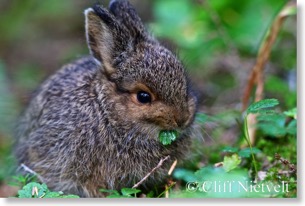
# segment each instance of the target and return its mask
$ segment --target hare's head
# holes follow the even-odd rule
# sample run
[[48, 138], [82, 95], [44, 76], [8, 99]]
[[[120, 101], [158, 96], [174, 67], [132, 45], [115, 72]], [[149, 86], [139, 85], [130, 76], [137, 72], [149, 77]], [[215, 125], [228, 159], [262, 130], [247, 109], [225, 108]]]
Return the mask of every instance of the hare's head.
[[189, 126], [193, 120], [195, 111], [195, 98], [190, 91], [186, 74], [183, 66], [176, 56], [158, 43], [147, 31], [133, 7], [126, 0], [119, 0], [110, 2], [109, 11], [98, 5], [85, 11], [87, 39], [91, 53], [98, 62], [102, 65], [101, 69], [109, 84], [113, 86], [113, 93], [109, 95], [109, 102], [113, 103], [113, 111], [109, 111], [112, 117], [122, 130], [127, 129], [137, 128], [135, 132], [140, 132], [152, 130], [158, 132], [161, 130], [175, 130], [182, 131]]

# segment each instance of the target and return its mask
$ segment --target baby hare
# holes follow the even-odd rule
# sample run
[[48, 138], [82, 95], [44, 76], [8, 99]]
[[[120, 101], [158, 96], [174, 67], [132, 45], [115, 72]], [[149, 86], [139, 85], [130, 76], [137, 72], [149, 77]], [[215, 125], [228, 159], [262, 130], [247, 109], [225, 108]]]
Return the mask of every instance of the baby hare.
[[[189, 87], [189, 83], [183, 66], [174, 54], [164, 47], [148, 33], [135, 10], [126, 0], [115, 0], [110, 2], [109, 11], [98, 4], [85, 11], [87, 41], [91, 55], [66, 65], [43, 83], [33, 97], [18, 124], [16, 153], [19, 163], [25, 165], [37, 173], [50, 189], [79, 195], [83, 197], [104, 197], [99, 188], [119, 190], [124, 187], [131, 187], [157, 166], [160, 160], [169, 156], [162, 166], [155, 171], [142, 183], [140, 187], [147, 188], [159, 184], [166, 178], [169, 168], [175, 159], [183, 159], [190, 144], [190, 127], [193, 122], [196, 109], [196, 99]], [[161, 131], [177, 131], [178, 138], [170, 144], [164, 146], [158, 138]]]

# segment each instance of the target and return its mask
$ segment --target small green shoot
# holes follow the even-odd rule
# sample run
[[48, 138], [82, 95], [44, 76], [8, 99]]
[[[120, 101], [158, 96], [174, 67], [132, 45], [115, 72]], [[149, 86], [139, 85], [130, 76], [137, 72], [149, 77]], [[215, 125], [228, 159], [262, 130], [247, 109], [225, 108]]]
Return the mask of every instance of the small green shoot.
[[24, 175], [12, 176], [13, 181], [10, 182], [9, 185], [14, 186], [18, 186], [22, 187], [29, 183], [30, 182], [34, 182], [36, 180], [36, 176], [31, 174], [28, 174]]
[[255, 159], [254, 153], [250, 139], [248, 124], [248, 115], [252, 113], [253, 114], [261, 113], [264, 114], [268, 114], [268, 112], [273, 113], [274, 113], [274, 110], [270, 109], [271, 108], [279, 104], [279, 101], [276, 99], [265, 99], [251, 104], [248, 108], [246, 112], [246, 116], [244, 119], [244, 131], [245, 139], [250, 148], [251, 153], [253, 161], [253, 163], [255, 174], [256, 178], [258, 174], [257, 163]]

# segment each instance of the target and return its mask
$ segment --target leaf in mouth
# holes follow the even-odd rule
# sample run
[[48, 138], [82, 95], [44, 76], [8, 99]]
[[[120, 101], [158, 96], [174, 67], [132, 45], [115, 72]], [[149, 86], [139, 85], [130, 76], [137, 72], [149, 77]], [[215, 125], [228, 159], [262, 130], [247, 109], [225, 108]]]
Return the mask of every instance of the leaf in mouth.
[[170, 144], [177, 139], [178, 133], [176, 130], [161, 130], [159, 134], [159, 138], [160, 142], [164, 145], [168, 145]]

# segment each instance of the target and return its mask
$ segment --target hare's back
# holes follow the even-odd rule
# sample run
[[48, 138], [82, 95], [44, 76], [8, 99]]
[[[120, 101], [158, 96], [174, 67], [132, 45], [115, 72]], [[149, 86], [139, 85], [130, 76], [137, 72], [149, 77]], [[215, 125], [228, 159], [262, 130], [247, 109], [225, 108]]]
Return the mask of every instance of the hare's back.
[[46, 80], [35, 93], [22, 117], [21, 117], [18, 125], [17, 134], [18, 139], [22, 139], [26, 142], [28, 139], [32, 139], [35, 133], [39, 130], [45, 130], [43, 135], [39, 139], [44, 137], [53, 130], [57, 130], [57, 136], [60, 131], [66, 130], [84, 122], [81, 117], [88, 117], [90, 112], [92, 112], [93, 102], [92, 94], [93, 90], [93, 81], [98, 72], [98, 66], [92, 57], [85, 57], [63, 67], [53, 75]]

